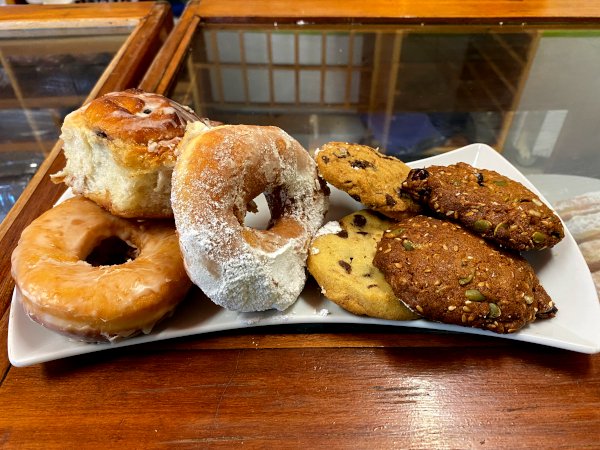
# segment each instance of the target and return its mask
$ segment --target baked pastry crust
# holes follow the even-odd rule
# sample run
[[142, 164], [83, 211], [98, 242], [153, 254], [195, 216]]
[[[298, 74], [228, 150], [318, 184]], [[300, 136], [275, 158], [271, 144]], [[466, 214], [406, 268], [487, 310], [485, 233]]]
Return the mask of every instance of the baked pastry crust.
[[[107, 341], [129, 337], [142, 332], [149, 333], [157, 322], [171, 313], [190, 288], [191, 283], [185, 272], [177, 237], [172, 221], [136, 221], [115, 217], [91, 201], [82, 197], [75, 197], [62, 202], [33, 221], [23, 232], [17, 246], [12, 255], [12, 273], [26, 313], [34, 320], [49, 328], [80, 340]], [[123, 262], [106, 264], [103, 257], [90, 262], [90, 257], [103, 241], [115, 238], [129, 245], [136, 254], [126, 255]]]
[[375, 149], [364, 145], [335, 142], [329, 142], [316, 151], [315, 158], [321, 176], [334, 186], [346, 192], [368, 208], [382, 213], [389, 217], [397, 219], [412, 215], [422, 209], [410, 197], [401, 191], [401, 184], [411, 169], [399, 159], [381, 153]]
[[[174, 171], [172, 196], [174, 215], [186, 268], [191, 279], [213, 302], [231, 310], [249, 312], [273, 309], [284, 310], [296, 301], [305, 284], [308, 246], [315, 232], [321, 227], [328, 205], [328, 190], [318, 176], [316, 165], [308, 153], [296, 140], [277, 127], [244, 125], [224, 125], [196, 133], [188, 129], [180, 147], [180, 154]], [[270, 222], [266, 230], [253, 229], [244, 224], [247, 211], [256, 208], [253, 199], [262, 193], [265, 197], [271, 214]]]
[[189, 122], [196, 122], [204, 127], [209, 127], [208, 121], [203, 122], [188, 108], [157, 94], [148, 93], [135, 89], [111, 93], [94, 100], [68, 115], [64, 120], [61, 137], [66, 160], [65, 169], [51, 176], [54, 182], [65, 182], [75, 194], [87, 197], [115, 215], [128, 218], [168, 218], [173, 216], [170, 203], [171, 177], [176, 158], [176, 149]]

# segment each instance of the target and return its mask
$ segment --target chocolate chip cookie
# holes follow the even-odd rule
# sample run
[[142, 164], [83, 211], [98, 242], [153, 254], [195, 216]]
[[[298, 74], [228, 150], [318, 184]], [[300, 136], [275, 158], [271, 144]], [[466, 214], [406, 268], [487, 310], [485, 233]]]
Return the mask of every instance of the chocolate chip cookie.
[[320, 286], [324, 295], [329, 299], [343, 308], [354, 314], [392, 320], [404, 320], [413, 319], [417, 317], [397, 298], [379, 270], [371, 264], [381, 235], [394, 223], [385, 217], [371, 211], [364, 210], [350, 214], [339, 221], [326, 224], [311, 244], [307, 263], [308, 269]]
[[398, 159], [381, 153], [375, 149], [362, 145], [337, 142], [332, 142], [322, 146], [316, 153], [315, 157], [320, 175], [327, 181], [339, 189], [345, 191], [368, 208], [375, 210], [393, 218], [401, 218], [413, 214], [421, 209], [408, 195], [402, 192], [401, 185], [411, 168]]
[[564, 230], [559, 217], [532, 192], [520, 183], [499, 174], [492, 170], [478, 169], [463, 162], [448, 166], [433, 166], [422, 169], [412, 169], [402, 185], [402, 189], [411, 195], [414, 200], [428, 207], [439, 215], [459, 222], [477, 234], [510, 249], [520, 251], [549, 248], [558, 243], [564, 236]]
[[401, 221], [384, 234], [380, 242], [373, 262], [381, 271], [397, 296], [412, 310], [427, 319], [440, 322], [484, 329], [499, 333], [512, 333], [539, 318], [547, 318], [555, 315], [557, 308], [540, 283], [528, 262], [516, 253], [498, 247], [486, 241], [455, 223], [419, 215]]

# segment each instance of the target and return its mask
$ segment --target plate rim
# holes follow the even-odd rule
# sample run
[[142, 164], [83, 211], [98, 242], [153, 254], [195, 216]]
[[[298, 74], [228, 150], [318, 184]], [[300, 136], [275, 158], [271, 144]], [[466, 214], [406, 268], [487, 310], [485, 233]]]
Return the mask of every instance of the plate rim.
[[[322, 296], [328, 308], [336, 310], [336, 315], [327, 314], [322, 316], [316, 313], [312, 316], [304, 316], [299, 320], [293, 316], [281, 321], [260, 319], [256, 321], [240, 319], [243, 314], [232, 312], [240, 323], [232, 325], [201, 330], [173, 332], [160, 331], [123, 340], [113, 344], [99, 344], [79, 342], [49, 330], [36, 323], [31, 324], [43, 329], [64, 340], [69, 344], [64, 349], [55, 350], [52, 354], [44, 353], [25, 355], [19, 353], [18, 348], [16, 327], [20, 320], [31, 320], [25, 313], [17, 297], [16, 287], [12, 295], [9, 318], [7, 342], [9, 360], [14, 366], [21, 367], [94, 352], [126, 347], [145, 343], [204, 334], [212, 332], [286, 324], [298, 325], [316, 323], [344, 324], [387, 325], [439, 331], [449, 331], [465, 334], [480, 335], [525, 342], [583, 353], [592, 354], [600, 352], [600, 327], [595, 339], [591, 339], [588, 344], [566, 343], [557, 338], [554, 342], [551, 336], [538, 336], [528, 334], [526, 330], [511, 334], [500, 334], [478, 329], [437, 323], [421, 319], [413, 321], [394, 321], [354, 315], [343, 310]], [[464, 160], [475, 166], [480, 159], [487, 158], [501, 163], [499, 167], [492, 168], [500, 173], [508, 167], [520, 177], [519, 181], [538, 195], [546, 203], [551, 205], [538, 189], [511, 163], [498, 152], [486, 144], [474, 143], [445, 153], [406, 163], [409, 167], [427, 167], [443, 161], [444, 165], [453, 164], [447, 159], [458, 158], [457, 161]], [[581, 262], [585, 262], [572, 236], [565, 227], [565, 237], [575, 248]], [[593, 291], [596, 297], [596, 307], [595, 316], [600, 318], [600, 304], [594, 287]], [[588, 270], [586, 282], [593, 288], [593, 282]], [[72, 195], [68, 189], [57, 203]], [[269, 312], [249, 314], [262, 315]], [[280, 317], [286, 315], [284, 310]], [[342, 312], [339, 316], [337, 309]]]

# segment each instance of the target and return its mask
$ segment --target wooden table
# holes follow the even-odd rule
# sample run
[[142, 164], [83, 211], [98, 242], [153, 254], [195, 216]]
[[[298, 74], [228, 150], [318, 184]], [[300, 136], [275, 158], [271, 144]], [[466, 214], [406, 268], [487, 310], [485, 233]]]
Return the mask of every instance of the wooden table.
[[[0, 447], [6, 448], [580, 448], [600, 447], [600, 357], [493, 337], [382, 326], [309, 324], [268, 327], [215, 333], [116, 349], [23, 367], [11, 367], [2, 344], [0, 358]], [[307, 147], [340, 134], [326, 127], [328, 114], [377, 105], [387, 124], [381, 139], [393, 145], [393, 117], [399, 112], [397, 93], [421, 74], [396, 53], [414, 43], [411, 33], [423, 22], [432, 40], [439, 43], [438, 35], [484, 34], [492, 31], [492, 41], [518, 49], [519, 65], [500, 66], [495, 52], [486, 54], [512, 88], [491, 89], [512, 94], [490, 98], [473, 97], [472, 111], [488, 111], [494, 103], [498, 111], [490, 143], [528, 174], [559, 173], [599, 178], [600, 157], [574, 137], [583, 133], [566, 119], [548, 157], [523, 136], [513, 139], [517, 123], [521, 130], [540, 132], [527, 110], [559, 111], [569, 108], [569, 118], [598, 108], [593, 101], [551, 102], [551, 88], [541, 89], [537, 79], [552, 72], [544, 58], [556, 45], [547, 46], [543, 39], [583, 29], [588, 37], [597, 33], [600, 9], [588, 2], [579, 9], [571, 3], [550, 1], [496, 1], [484, 8], [477, 2], [328, 2], [268, 2], [226, 2], [207, 0], [191, 3], [139, 85], [144, 88], [167, 94], [210, 114], [212, 119], [231, 119], [250, 110], [255, 121], [279, 120], [304, 140]], [[287, 114], [274, 114], [269, 100], [257, 105], [242, 95], [254, 91], [247, 86], [232, 105], [214, 89], [211, 97], [196, 76], [204, 69], [276, 69], [274, 60], [254, 68], [248, 60], [221, 66], [195, 56], [196, 28], [204, 26], [208, 37], [215, 29], [243, 36], [243, 30], [271, 32], [266, 23], [290, 24], [286, 31], [295, 36], [297, 21], [308, 17], [318, 24], [309, 31], [324, 36], [333, 21], [336, 33], [359, 33], [366, 25], [382, 46], [372, 54], [388, 56], [392, 68], [371, 77], [366, 91], [375, 94], [354, 104], [351, 95], [342, 99], [339, 105], [311, 103], [311, 113], [323, 119], [318, 137], [306, 131], [302, 86], [295, 87], [297, 94], [286, 107]], [[2, 275], [0, 291], [2, 308], [2, 342], [6, 342], [8, 313], [12, 287], [9, 256], [22, 229], [61, 194], [46, 179], [63, 163], [56, 149], [1, 227]], [[406, 158], [442, 152], [472, 135], [460, 131], [450, 142], [438, 143]], [[598, 126], [579, 119], [584, 134], [595, 140]], [[531, 24], [517, 33], [515, 28], [498, 30], [498, 21]], [[132, 84], [111, 79], [92, 94]], [[408, 95], [400, 99], [426, 111], [429, 106]], [[346, 72], [372, 73], [372, 69], [351, 66]], [[388, 27], [392, 27], [390, 46], [384, 46]], [[451, 69], [449, 60], [436, 60], [435, 64]], [[290, 64], [282, 69], [301, 70], [300, 64]], [[564, 75], [574, 77], [581, 71], [573, 70]], [[443, 111], [445, 102], [434, 107]], [[526, 143], [516, 149], [513, 142]]]

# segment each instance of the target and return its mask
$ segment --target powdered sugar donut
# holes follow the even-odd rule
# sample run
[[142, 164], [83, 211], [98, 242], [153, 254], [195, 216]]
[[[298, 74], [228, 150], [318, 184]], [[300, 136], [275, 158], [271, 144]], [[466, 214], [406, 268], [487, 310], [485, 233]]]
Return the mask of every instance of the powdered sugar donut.
[[[284, 310], [296, 301], [306, 281], [305, 267], [309, 242], [322, 223], [327, 207], [326, 187], [318, 177], [314, 161], [299, 143], [279, 128], [242, 125], [224, 125], [207, 130], [195, 128], [192, 123], [179, 147], [180, 154], [173, 174], [172, 204], [187, 272], [192, 280], [214, 302], [228, 309], [245, 312], [273, 309]], [[271, 219], [267, 230], [257, 230], [244, 225], [245, 215], [253, 201], [261, 192], [265, 195], [271, 214]]]

